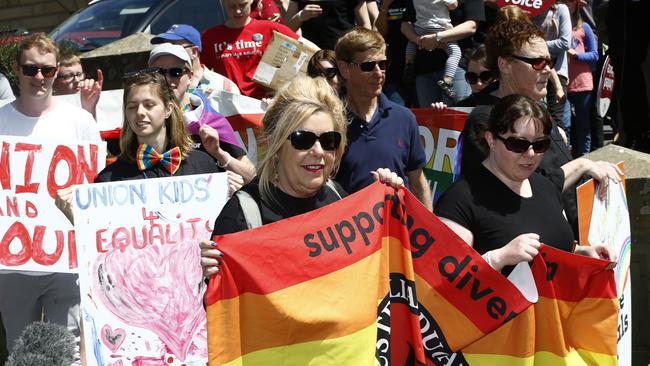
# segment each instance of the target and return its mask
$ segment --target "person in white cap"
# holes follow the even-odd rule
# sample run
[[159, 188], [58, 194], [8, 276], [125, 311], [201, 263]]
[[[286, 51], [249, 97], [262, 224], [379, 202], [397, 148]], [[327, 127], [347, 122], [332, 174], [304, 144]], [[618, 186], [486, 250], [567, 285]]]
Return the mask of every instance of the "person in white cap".
[[236, 137], [234, 131], [225, 117], [215, 111], [205, 94], [199, 89], [189, 92], [193, 76], [191, 58], [182, 46], [165, 43], [157, 45], [151, 52], [148, 63], [150, 67], [156, 67], [165, 77], [170, 87], [174, 92], [180, 104], [188, 131], [194, 140], [196, 149], [203, 150], [210, 154], [216, 161], [217, 165], [225, 171], [229, 171], [237, 174], [243, 178], [241, 182], [229, 180], [234, 189], [252, 180], [255, 175], [255, 169]]
[[202, 45], [199, 31], [190, 25], [182, 24], [174, 24], [165, 32], [157, 35], [151, 39], [151, 44], [171, 43], [182, 46], [188, 54], [191, 60], [193, 75], [192, 81], [190, 85], [191, 89], [196, 88], [202, 90], [207, 96], [213, 92], [223, 91], [235, 94], [241, 94], [239, 89], [235, 83], [226, 77], [209, 69], [202, 64], [200, 60], [200, 53], [202, 50]]

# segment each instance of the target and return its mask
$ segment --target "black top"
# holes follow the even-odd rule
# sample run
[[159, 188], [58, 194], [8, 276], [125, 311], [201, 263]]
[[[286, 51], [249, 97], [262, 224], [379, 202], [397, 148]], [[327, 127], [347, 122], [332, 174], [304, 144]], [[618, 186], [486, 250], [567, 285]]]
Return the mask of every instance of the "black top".
[[[305, 198], [296, 198], [285, 193], [276, 187], [272, 186], [272, 193], [277, 200], [276, 202], [267, 202], [262, 200], [259, 190], [259, 181], [257, 177], [253, 181], [241, 188], [243, 190], [251, 195], [260, 208], [260, 213], [263, 225], [275, 222], [284, 219], [309, 212], [322, 207], [339, 200], [338, 196], [332, 189], [325, 185], [313, 197]], [[215, 222], [214, 227], [213, 235], [222, 235], [247, 230], [248, 227], [238, 199], [234, 194], [226, 203]], [[348, 195], [339, 184], [335, 182], [338, 193], [342, 198]]]
[[540, 237], [540, 242], [570, 252], [573, 247], [573, 234], [570, 226], [564, 216], [560, 194], [552, 183], [540, 174], [534, 172], [529, 178], [533, 195], [529, 198], [524, 198], [515, 193], [482, 165], [474, 173], [463, 176], [446, 191], [437, 202], [434, 212], [439, 216], [452, 220], [471, 231], [474, 237], [474, 249], [481, 254], [504, 246], [517, 236], [527, 233], [537, 233]]
[[313, 42], [322, 49], [328, 49], [333, 50], [338, 38], [354, 26], [355, 22], [354, 8], [363, 0], [291, 0], [298, 3], [300, 11], [308, 4], [314, 4], [319, 5], [322, 9], [322, 15], [303, 22], [300, 27], [303, 37]]
[[386, 81], [401, 82], [405, 63], [405, 49], [408, 41], [401, 31], [401, 23], [404, 21], [415, 22], [412, 0], [396, 0], [388, 7], [387, 18], [387, 29], [385, 37], [387, 48], [387, 59], [391, 61], [386, 73]]
[[[140, 171], [135, 163], [129, 163], [123, 160], [119, 159], [112, 164], [104, 168], [97, 176], [93, 182], [97, 183], [152, 178], [168, 177], [172, 176], [160, 163], [144, 171]], [[192, 150], [183, 159], [179, 168], [173, 176], [182, 176], [186, 175], [215, 173], [219, 171], [212, 157], [200, 151]]]

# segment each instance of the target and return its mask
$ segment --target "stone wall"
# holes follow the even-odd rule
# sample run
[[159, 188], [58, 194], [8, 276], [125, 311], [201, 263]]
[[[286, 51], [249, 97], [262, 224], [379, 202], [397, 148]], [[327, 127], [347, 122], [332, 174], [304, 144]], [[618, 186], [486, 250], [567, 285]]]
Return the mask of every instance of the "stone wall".
[[88, 0], [0, 0], [0, 24], [3, 30], [10, 29], [25, 29], [30, 32], [49, 32], [66, 19], [73, 13], [88, 4]]

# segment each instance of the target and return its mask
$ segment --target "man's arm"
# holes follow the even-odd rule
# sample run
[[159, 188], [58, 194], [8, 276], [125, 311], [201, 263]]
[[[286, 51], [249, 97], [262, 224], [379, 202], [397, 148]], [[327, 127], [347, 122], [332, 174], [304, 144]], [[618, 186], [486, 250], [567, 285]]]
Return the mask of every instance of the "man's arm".
[[411, 191], [424, 205], [429, 211], [433, 211], [431, 193], [428, 182], [425, 176], [422, 167], [418, 169], [414, 170], [406, 173], [408, 177]]

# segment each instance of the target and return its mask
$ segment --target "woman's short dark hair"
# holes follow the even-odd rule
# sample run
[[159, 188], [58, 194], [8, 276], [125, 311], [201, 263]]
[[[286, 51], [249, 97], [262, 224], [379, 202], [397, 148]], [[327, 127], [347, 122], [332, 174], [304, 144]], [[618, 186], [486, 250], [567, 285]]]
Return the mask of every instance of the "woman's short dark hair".
[[321, 49], [313, 55], [308, 63], [307, 68], [307, 72], [308, 76], [312, 77], [325, 77], [325, 67], [322, 66], [320, 62], [325, 61], [332, 63], [333, 67], [337, 67], [336, 58], [334, 51], [327, 49]]
[[498, 62], [499, 57], [509, 57], [517, 52], [532, 41], [536, 39], [545, 40], [545, 34], [540, 28], [529, 21], [525, 21], [516, 19], [508, 19], [492, 26], [489, 30], [485, 40], [488, 69], [498, 77], [500, 73]]
[[523, 117], [528, 117], [534, 120], [536, 131], [542, 131], [545, 135], [549, 135], [552, 127], [552, 123], [546, 108], [541, 105], [532, 99], [518, 94], [514, 94], [504, 97], [495, 104], [491, 112], [487, 125], [487, 130], [494, 134], [500, 135], [509, 131], [514, 132], [514, 125], [516, 121]]

